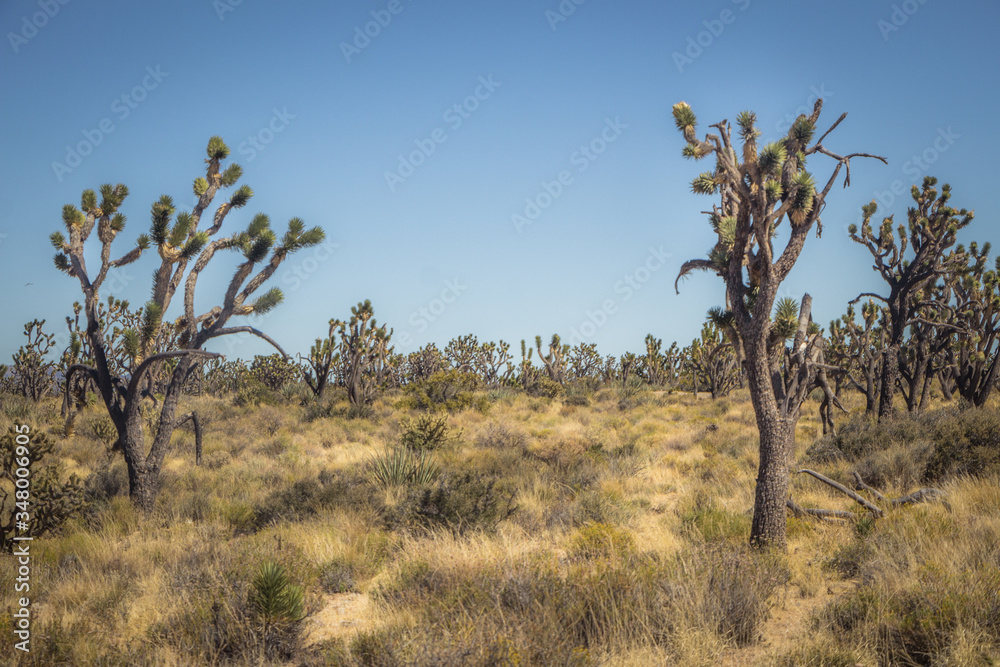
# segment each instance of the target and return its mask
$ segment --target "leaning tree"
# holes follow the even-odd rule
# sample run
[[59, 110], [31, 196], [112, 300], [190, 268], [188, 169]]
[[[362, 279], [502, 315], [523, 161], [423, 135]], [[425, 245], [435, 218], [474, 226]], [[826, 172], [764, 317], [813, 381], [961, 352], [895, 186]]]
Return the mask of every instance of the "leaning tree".
[[948, 253], [949, 249], [957, 242], [957, 232], [972, 221], [974, 212], [964, 209], [956, 209], [948, 205], [952, 190], [948, 184], [943, 185], [940, 193], [934, 188], [938, 179], [929, 176], [924, 178], [921, 189], [914, 185], [910, 191], [915, 204], [907, 210], [907, 226], [901, 224], [894, 230], [894, 220], [892, 215], [883, 219], [877, 233], [873, 232], [872, 218], [878, 209], [874, 201], [862, 207], [863, 219], [860, 229], [854, 224], [849, 229], [852, 240], [866, 247], [874, 259], [874, 269], [885, 281], [889, 290], [887, 296], [871, 293], [860, 294], [852, 303], [865, 298], [877, 299], [885, 304], [887, 337], [882, 366], [881, 390], [878, 414], [879, 422], [892, 417], [894, 392], [900, 375], [900, 356], [907, 327], [927, 320], [927, 309], [938, 309], [941, 301], [925, 298], [925, 291], [939, 279], [961, 270], [966, 260], [964, 253]]
[[[840, 156], [826, 148], [822, 142], [847, 116], [843, 113], [814, 144], [813, 138], [823, 101], [818, 99], [810, 116], [800, 115], [783, 138], [757, 149], [756, 115], [748, 110], [737, 115], [738, 134], [743, 144], [738, 150], [732, 143], [730, 124], [725, 120], [711, 126], [719, 133], [696, 137], [696, 116], [689, 105], [683, 101], [673, 106], [674, 121], [686, 140], [683, 157], [699, 159], [715, 154], [715, 168], [693, 179], [693, 192], [721, 197], [708, 216], [718, 240], [706, 259], [689, 260], [681, 268], [679, 278], [695, 270], [710, 270], [722, 277], [726, 286], [726, 308], [732, 312], [743, 350], [747, 379], [760, 436], [759, 447], [760, 456], [750, 541], [756, 547], [786, 549], [786, 502], [788, 498], [790, 457], [794, 448], [794, 432], [802, 401], [815, 380], [814, 343], [818, 337], [809, 333], [809, 300], [803, 299], [790, 353], [785, 352], [785, 337], [775, 335], [771, 315], [778, 289], [797, 261], [809, 232], [821, 229], [820, 213], [842, 168], [846, 173], [844, 187], [850, 183], [850, 160], [855, 157], [884, 158], [862, 152]], [[817, 153], [833, 158], [837, 164], [820, 191], [806, 167], [806, 160]], [[787, 230], [783, 249], [775, 246], [782, 228]]]
[[[120, 209], [129, 191], [124, 184], [101, 186], [99, 196], [92, 190], [83, 191], [80, 208], [64, 205], [62, 215], [67, 235], [56, 231], [50, 238], [56, 250], [55, 266], [81, 282], [91, 364], [78, 363], [68, 367], [65, 385], [69, 388], [76, 373], [93, 380], [118, 434], [129, 474], [130, 496], [135, 504], [148, 512], [155, 502], [161, 468], [175, 428], [192, 419], [197, 433], [201, 432], [195, 414], [177, 415], [178, 403], [186, 380], [199, 359], [222, 356], [202, 349], [210, 339], [243, 332], [261, 337], [287, 356], [271, 338], [251, 326], [228, 326], [231, 317], [265, 313], [283, 300], [281, 290], [274, 288], [249, 300], [292, 252], [322, 242], [325, 233], [318, 226], [308, 230], [300, 219], [293, 217], [279, 242], [266, 215], [258, 213], [244, 230], [226, 237], [218, 234], [231, 211], [244, 207], [253, 195], [251, 187], [242, 184], [227, 201], [218, 206], [208, 224], [201, 226], [202, 216], [220, 190], [235, 185], [243, 171], [236, 163], [220, 169], [230, 150], [219, 136], [208, 141], [205, 176], [194, 179], [193, 188], [198, 200], [191, 212], [177, 212], [171, 198], [165, 195], [152, 204], [150, 233], [139, 236], [133, 249], [112, 260], [112, 244], [127, 222]], [[131, 359], [130, 368], [118, 373], [108, 356], [116, 343], [101, 326], [98, 295], [110, 270], [136, 262], [152, 244], [156, 248], [161, 262], [153, 275], [151, 298], [145, 305], [140, 326], [121, 332], [121, 339]], [[227, 287], [221, 304], [199, 314], [195, 309], [195, 293], [199, 276], [218, 252], [236, 250], [242, 257]], [[174, 348], [156, 353], [155, 345], [174, 295], [182, 286], [182, 314], [172, 324], [178, 332]], [[176, 360], [160, 401], [149, 392], [149, 374], [155, 365], [166, 360]], [[160, 411], [148, 443], [140, 407], [148, 396]], [[97, 270], [87, 268], [85, 245], [96, 228], [99, 247]]]

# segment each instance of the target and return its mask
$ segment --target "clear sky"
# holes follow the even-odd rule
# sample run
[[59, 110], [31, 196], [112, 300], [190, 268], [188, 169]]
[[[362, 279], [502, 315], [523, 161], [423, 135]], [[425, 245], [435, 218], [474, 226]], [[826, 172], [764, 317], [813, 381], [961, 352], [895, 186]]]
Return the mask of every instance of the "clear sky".
[[[79, 201], [81, 191], [107, 182], [128, 184], [127, 225], [115, 246], [122, 255], [149, 226], [150, 204], [163, 193], [189, 207], [192, 181], [204, 172], [204, 146], [212, 134], [225, 138], [256, 194], [247, 207], [230, 216], [223, 230], [237, 231], [258, 211], [269, 214], [279, 235], [291, 216], [324, 228], [330, 245], [292, 256], [271, 282], [285, 290], [285, 303], [257, 324], [293, 353], [306, 351], [331, 317], [345, 318], [356, 302], [371, 298], [377, 319], [394, 327], [397, 352], [467, 334], [511, 343], [559, 332], [565, 340], [596, 342], [601, 353], [641, 352], [646, 333], [685, 344], [698, 334], [707, 309], [725, 300], [720, 278], [698, 273], [675, 294], [672, 284], [682, 261], [704, 255], [714, 241], [704, 215], [712, 199], [689, 194], [690, 179], [712, 165], [681, 159], [682, 141], [669, 116], [672, 104], [685, 99], [699, 116], [699, 131], [746, 108], [756, 111], [765, 140], [777, 138], [793, 117], [824, 95], [821, 132], [845, 110], [850, 115], [825, 143], [832, 151], [882, 153], [890, 164], [855, 160], [849, 189], [837, 187], [828, 198], [822, 239], [811, 238], [780, 296], [814, 295], [814, 317], [825, 327], [861, 291], [880, 288], [866, 251], [848, 240], [846, 226], [860, 219], [860, 206], [878, 196], [898, 218], [905, 214], [909, 186], [929, 174], [954, 185], [953, 205], [977, 210], [962, 240], [999, 240], [994, 166], [1000, 143], [997, 116], [1000, 4], [933, 0], [776, 3], [751, 0], [675, 3], [647, 0], [512, 0], [488, 3], [453, 0], [351, 0], [347, 2], [6, 0], [0, 4], [0, 276], [4, 305], [0, 336], [0, 363], [23, 343], [23, 323], [45, 317], [47, 331], [62, 331], [80, 284], [54, 269], [48, 235], [62, 228], [60, 208]], [[138, 306], [148, 298], [156, 256], [153, 252], [107, 283], [106, 289]], [[199, 284], [199, 307], [218, 304], [236, 257], [217, 262]], [[270, 350], [257, 340], [216, 342], [213, 349], [244, 358]], [[809, 167], [823, 184], [834, 161], [814, 156]]]

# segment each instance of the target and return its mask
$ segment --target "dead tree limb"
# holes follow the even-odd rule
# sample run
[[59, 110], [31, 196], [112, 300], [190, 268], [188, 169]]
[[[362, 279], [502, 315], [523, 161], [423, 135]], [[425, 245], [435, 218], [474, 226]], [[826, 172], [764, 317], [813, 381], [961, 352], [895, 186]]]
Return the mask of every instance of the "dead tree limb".
[[175, 427], [179, 427], [183, 424], [190, 420], [192, 423], [195, 437], [196, 466], [200, 466], [202, 461], [202, 427], [199, 419], [197, 413], [192, 412], [180, 418]]
[[804, 508], [798, 505], [789, 498], [786, 502], [786, 506], [797, 516], [811, 516], [826, 520], [851, 520], [855, 517], [852, 512], [840, 510], [834, 510], [815, 508]]
[[857, 489], [866, 491], [873, 495], [878, 502], [885, 502], [886, 500], [885, 496], [875, 489], [864, 482], [859, 473], [856, 470], [853, 474], [855, 480]]
[[858, 494], [839, 483], [817, 472], [809, 469], [796, 470], [796, 474], [804, 473], [808, 474], [834, 488], [840, 491], [863, 506], [878, 518], [882, 517], [884, 513], [882, 509], [864, 498]]

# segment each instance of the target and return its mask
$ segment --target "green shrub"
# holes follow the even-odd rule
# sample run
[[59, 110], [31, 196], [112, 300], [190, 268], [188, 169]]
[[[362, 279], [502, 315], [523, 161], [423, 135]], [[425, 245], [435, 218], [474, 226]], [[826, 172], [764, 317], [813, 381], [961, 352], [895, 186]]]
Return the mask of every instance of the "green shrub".
[[446, 417], [438, 418], [428, 415], [419, 417], [414, 421], [407, 419], [402, 420], [400, 425], [403, 430], [401, 441], [403, 445], [412, 450], [417, 451], [438, 449], [458, 439], [461, 435], [461, 430], [456, 435], [448, 426]]
[[514, 492], [500, 489], [496, 478], [484, 479], [473, 471], [462, 474], [445, 476], [434, 484], [411, 490], [407, 498], [386, 515], [386, 522], [390, 528], [396, 525], [406, 525], [425, 528], [443, 527], [460, 536], [472, 530], [493, 531], [502, 520], [512, 517], [517, 510]]
[[473, 392], [478, 386], [478, 379], [476, 375], [452, 369], [445, 371], [439, 371], [424, 379], [409, 386], [408, 390], [414, 407], [431, 411], [442, 410], [455, 411], [473, 407], [485, 412], [488, 408], [488, 403], [483, 396], [477, 399]]
[[[20, 431], [12, 426], [0, 440], [0, 550], [8, 551], [12, 548], [15, 532], [20, 536], [37, 537], [56, 530], [71, 516], [81, 509], [85, 504], [84, 483], [74, 473], [64, 482], [58, 466], [53, 464], [43, 465], [53, 455], [54, 445], [43, 432], [33, 429]], [[22, 489], [15, 484], [21, 477], [17, 472], [21, 468], [28, 469], [29, 489]], [[17, 515], [26, 511], [29, 515], [26, 529], [16, 528], [23, 518]]]
[[255, 356], [250, 366], [250, 375], [252, 379], [273, 391], [279, 391], [284, 387], [292, 382], [300, 376], [300, 370], [295, 364], [285, 358], [280, 354], [276, 353], [266, 356]]

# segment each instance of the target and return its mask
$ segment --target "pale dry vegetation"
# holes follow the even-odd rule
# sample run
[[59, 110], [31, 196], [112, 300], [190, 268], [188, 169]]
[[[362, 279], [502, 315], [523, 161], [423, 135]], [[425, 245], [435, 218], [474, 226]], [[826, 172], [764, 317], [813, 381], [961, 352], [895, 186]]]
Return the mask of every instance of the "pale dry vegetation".
[[[775, 557], [747, 550], [758, 450], [752, 409], [744, 390], [716, 400], [674, 392], [603, 390], [548, 399], [510, 392], [479, 393], [465, 408], [424, 413], [399, 389], [375, 399], [370, 416], [350, 418], [347, 397], [337, 390], [321, 406], [291, 390], [276, 405], [237, 405], [233, 396], [185, 398], [201, 415], [205, 431], [203, 464], [194, 466], [194, 435], [180, 428], [164, 468], [156, 511], [147, 517], [130, 503], [124, 464], [102, 437], [97, 410], [84, 411], [75, 437], [58, 440], [58, 406], [5, 403], [0, 429], [25, 420], [52, 434], [62, 469], [85, 477], [88, 505], [57, 532], [32, 543], [32, 653], [20, 656], [12, 647], [13, 567], [0, 569], [0, 652], [11, 665], [638, 665], [661, 664], [891, 665], [900, 664], [978, 665], [1000, 660], [1000, 490], [997, 478], [998, 415], [991, 407], [962, 411], [946, 407], [877, 428], [863, 419], [863, 398], [846, 396], [854, 415], [841, 419], [840, 435], [819, 440], [813, 401], [798, 427], [798, 461], [846, 484], [854, 471], [892, 498], [929, 482], [947, 492], [947, 501], [898, 508], [876, 521], [846, 497], [804, 475], [792, 475], [791, 494], [801, 506], [852, 510], [856, 518], [841, 523], [790, 517], [788, 555]], [[254, 585], [264, 562], [280, 564], [291, 586], [302, 586], [304, 620], [262, 610]], [[376, 475], [374, 462], [394, 450], [413, 455]], [[418, 459], [433, 467], [426, 475], [411, 474], [404, 464]]]

